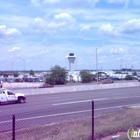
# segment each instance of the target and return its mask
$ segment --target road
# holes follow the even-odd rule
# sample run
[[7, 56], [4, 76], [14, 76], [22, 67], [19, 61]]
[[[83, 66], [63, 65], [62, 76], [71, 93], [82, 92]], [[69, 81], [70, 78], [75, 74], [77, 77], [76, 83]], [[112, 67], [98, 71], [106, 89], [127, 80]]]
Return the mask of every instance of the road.
[[140, 87], [134, 87], [132, 88], [122, 88], [112, 89], [100, 90], [88, 91], [78, 92], [62, 93], [41, 95], [27, 96], [27, 102], [24, 104], [4, 104], [0, 106], [0, 130], [2, 131], [6, 130], [5, 131], [9, 129], [8, 124], [10, 127], [11, 123], [11, 119], [13, 114], [15, 114], [17, 127], [18, 128], [36, 125], [46, 124], [63, 121], [64, 120], [76, 119], [78, 118], [87, 117], [91, 116], [91, 101], [94, 100], [95, 106], [95, 116], [107, 113], [111, 113], [117, 111], [118, 111], [129, 108], [131, 106], [139, 106], [140, 104]]

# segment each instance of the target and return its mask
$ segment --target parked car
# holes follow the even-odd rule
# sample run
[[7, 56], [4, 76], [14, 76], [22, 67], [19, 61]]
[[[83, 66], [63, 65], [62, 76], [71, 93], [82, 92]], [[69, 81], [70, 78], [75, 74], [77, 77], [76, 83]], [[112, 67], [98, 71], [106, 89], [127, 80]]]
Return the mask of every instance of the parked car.
[[23, 79], [17, 79], [19, 78], [15, 79], [15, 82], [23, 82]]
[[109, 84], [115, 82], [113, 80], [109, 78], [110, 79], [105, 79], [100, 81], [100, 84]]
[[51, 88], [55, 86], [47, 83], [43, 83], [45, 84], [42, 84], [39, 86], [35, 88]]
[[15, 79], [7, 79], [7, 82], [11, 83], [15, 82]]

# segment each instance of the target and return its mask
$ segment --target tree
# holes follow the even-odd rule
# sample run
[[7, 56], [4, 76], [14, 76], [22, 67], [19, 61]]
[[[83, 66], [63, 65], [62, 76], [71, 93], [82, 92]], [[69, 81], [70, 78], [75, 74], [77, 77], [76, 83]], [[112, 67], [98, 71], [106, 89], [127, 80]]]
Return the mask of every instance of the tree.
[[93, 74], [92, 74], [88, 71], [84, 70], [80, 72], [81, 79], [82, 83], [88, 83], [93, 81]]
[[32, 76], [34, 76], [35, 75], [33, 70], [30, 70], [29, 74]]
[[133, 76], [137, 76], [137, 74], [135, 70], [133, 73]]
[[45, 82], [51, 84], [55, 85], [64, 84], [66, 83], [66, 79], [67, 75], [66, 69], [61, 67], [57, 65], [53, 67], [52, 67], [50, 71], [50, 72], [51, 73], [46, 75], [46, 79]]

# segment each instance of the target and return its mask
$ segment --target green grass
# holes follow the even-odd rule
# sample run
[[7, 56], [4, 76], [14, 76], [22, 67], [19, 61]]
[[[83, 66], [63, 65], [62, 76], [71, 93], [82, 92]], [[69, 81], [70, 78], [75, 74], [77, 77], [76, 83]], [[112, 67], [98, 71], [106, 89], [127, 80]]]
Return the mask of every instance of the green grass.
[[[24, 129], [16, 130], [16, 140], [91, 140], [91, 130], [92, 132], [91, 126], [92, 128], [91, 122], [92, 124], [91, 118], [83, 118], [81, 119], [73, 120], [65, 122], [57, 123], [49, 125], [38, 126], [27, 128], [29, 129]], [[100, 116], [95, 118], [94, 129], [95, 127], [95, 136], [96, 140], [128, 140], [127, 136], [127, 132], [129, 128], [134, 127], [139, 127], [140, 123], [140, 109], [128, 109], [130, 110], [121, 111], [111, 114]], [[0, 133], [0, 140], [11, 140], [11, 132], [2, 132], [4, 133]], [[120, 134], [120, 137], [116, 138], [113, 138], [110, 136]]]

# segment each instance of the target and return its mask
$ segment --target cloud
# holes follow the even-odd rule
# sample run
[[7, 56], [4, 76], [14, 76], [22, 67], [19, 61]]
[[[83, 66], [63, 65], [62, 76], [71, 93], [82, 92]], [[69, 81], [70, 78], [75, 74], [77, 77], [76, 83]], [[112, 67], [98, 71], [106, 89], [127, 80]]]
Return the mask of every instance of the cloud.
[[56, 32], [58, 30], [71, 29], [73, 26], [75, 22], [75, 20], [72, 16], [67, 13], [61, 13], [53, 16], [55, 17], [51, 20], [47, 21], [45, 19], [37, 17], [34, 19], [30, 26], [31, 30], [32, 31], [36, 33], [49, 33]]
[[125, 34], [133, 34], [140, 33], [140, 19], [133, 19], [131, 20], [130, 20], [122, 24], [123, 25], [115, 26], [111, 25], [110, 23], [101, 25], [98, 30], [98, 33], [103, 36], [106, 37], [113, 37]]
[[0, 25], [0, 38], [11, 38], [16, 37], [20, 35], [21, 35], [21, 33], [18, 29], [14, 28], [7, 28], [6, 25]]
[[43, 3], [55, 4], [56, 3], [60, 2], [60, 0], [44, 0]]
[[32, 31], [36, 33], [42, 33], [46, 32], [46, 23], [44, 19], [37, 17], [36, 17], [33, 21], [30, 26], [31, 26], [31, 31]]
[[40, 6], [40, 0], [31, 0], [31, 3], [35, 6]]
[[43, 4], [54, 4], [60, 2], [62, 0], [31, 0], [31, 3], [35, 6], [41, 6]]
[[61, 6], [66, 8], [67, 7], [75, 8], [76, 7], [90, 6], [94, 6], [101, 0], [78, 0], [72, 1], [58, 0], [31, 0], [31, 3], [35, 6], [41, 6], [49, 4], [53, 5], [54, 4], [59, 4], [56, 6]]
[[41, 51], [36, 54], [46, 54], [52, 52], [49, 50], [43, 50], [45, 51]]
[[109, 23], [107, 24], [100, 25], [102, 26], [98, 29], [98, 33], [103, 36], [106, 37], [114, 37], [119, 35], [119, 34], [116, 28]]
[[91, 30], [89, 29], [91, 28], [90, 25], [84, 25], [82, 28], [81, 26], [80, 33], [85, 33]]
[[115, 47], [116, 48], [112, 48], [110, 51], [111, 54], [116, 54], [123, 53], [124, 52], [123, 48], [119, 48]]
[[21, 48], [19, 47], [14, 47], [10, 50], [8, 51], [11, 52], [16, 52], [21, 50]]
[[124, 4], [125, 6], [123, 7], [128, 7], [130, 0], [107, 0], [108, 3], [113, 3], [120, 4]]
[[140, 32], [140, 19], [135, 19], [131, 20], [127, 21], [129, 22], [123, 23], [125, 24], [120, 27], [120, 32], [126, 34], [132, 34]]
[[127, 3], [131, 0], [107, 0], [108, 3]]
[[60, 22], [63, 21], [72, 22], [76, 21], [75, 20], [72, 16], [67, 13], [61, 13], [59, 14], [54, 16], [54, 19]]
[[140, 5], [140, 0], [133, 0], [135, 5]]

